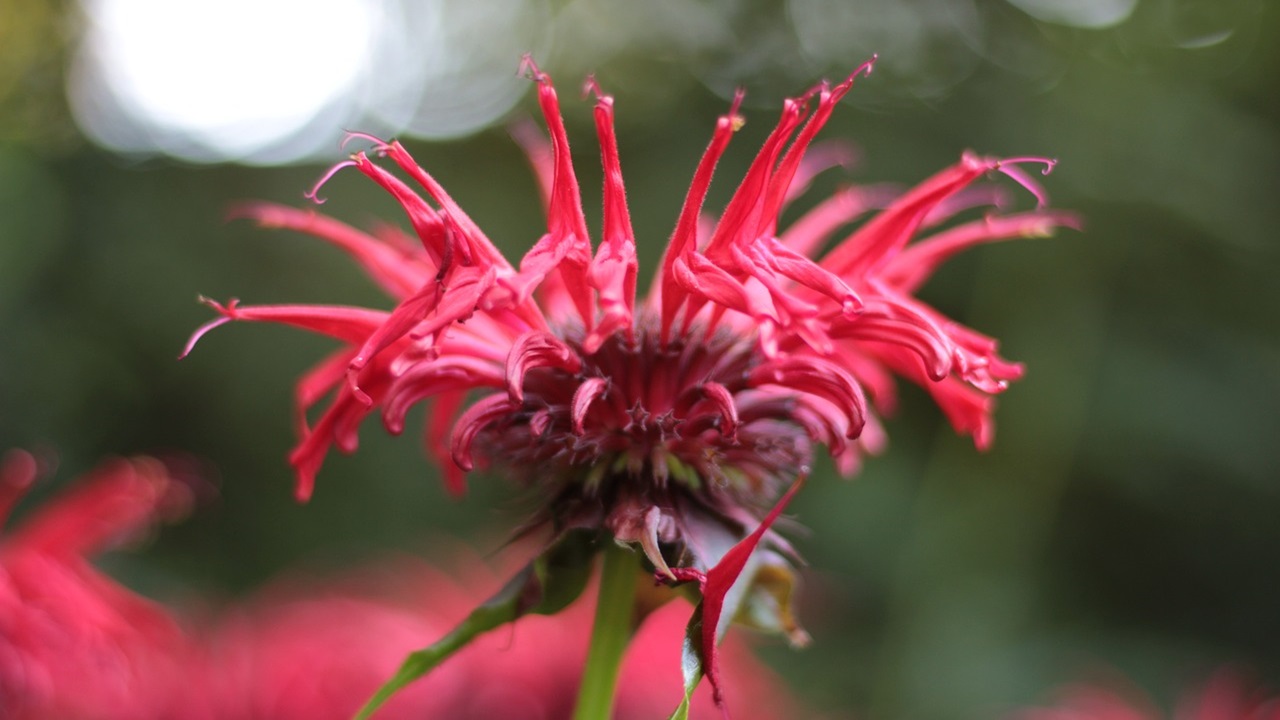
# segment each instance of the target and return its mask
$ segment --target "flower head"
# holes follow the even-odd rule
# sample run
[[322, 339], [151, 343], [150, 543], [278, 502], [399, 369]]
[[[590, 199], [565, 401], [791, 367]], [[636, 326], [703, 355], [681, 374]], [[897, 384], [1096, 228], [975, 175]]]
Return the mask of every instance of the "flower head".
[[[834, 86], [824, 83], [783, 104], [781, 116], [726, 206], [714, 217], [702, 207], [717, 163], [742, 122], [738, 98], [719, 121], [700, 161], [649, 291], [638, 297], [636, 249], [614, 130], [614, 101], [589, 80], [604, 175], [602, 238], [593, 244], [585, 219], [558, 98], [550, 78], [526, 59], [550, 138], [524, 127], [518, 134], [540, 181], [548, 221], [518, 265], [509, 261], [402, 144], [354, 134], [408, 178], [407, 182], [361, 151], [329, 172], [352, 167], [389, 192], [408, 217], [414, 236], [388, 231], [373, 236], [314, 212], [258, 203], [238, 210], [262, 224], [308, 233], [346, 250], [396, 302], [390, 311], [342, 306], [210, 304], [221, 316], [196, 331], [187, 350], [208, 330], [231, 320], [280, 322], [335, 337], [343, 346], [300, 379], [295, 397], [300, 441], [292, 454], [299, 498], [306, 499], [328, 449], [355, 450], [359, 423], [378, 410], [389, 432], [401, 433], [410, 407], [430, 403], [425, 439], [455, 493], [476, 465], [496, 467], [539, 488], [543, 503], [533, 523], [561, 534], [577, 528], [597, 529], [642, 549], [655, 570], [670, 579], [700, 579], [717, 594], [727, 591], [746, 562], [721, 562], [738, 541], [766, 542], [753, 561], [784, 569], [785, 543], [759, 521], [784, 488], [809, 472], [815, 445], [825, 446], [846, 474], [885, 442], [878, 418], [894, 407], [894, 374], [926, 387], [955, 427], [985, 449], [993, 439], [992, 399], [1023, 371], [997, 354], [996, 342], [945, 317], [912, 295], [942, 261], [969, 246], [1011, 238], [1046, 235], [1075, 218], [1044, 209], [1044, 195], [1021, 168], [1029, 164], [1052, 168], [1053, 160], [964, 155], [959, 162], [891, 199], [880, 188], [843, 190], [784, 228], [782, 210], [840, 153], [808, 151], [837, 105], [871, 61]], [[1038, 200], [1037, 209], [934, 228], [965, 208], [1000, 203], [1001, 194], [970, 187], [1000, 172], [1028, 188]], [[786, 610], [790, 573], [764, 604], [782, 608], [761, 623], [803, 637]], [[332, 400], [313, 425], [307, 413], [327, 394]], [[737, 568], [724, 578], [705, 574], [719, 566]]]

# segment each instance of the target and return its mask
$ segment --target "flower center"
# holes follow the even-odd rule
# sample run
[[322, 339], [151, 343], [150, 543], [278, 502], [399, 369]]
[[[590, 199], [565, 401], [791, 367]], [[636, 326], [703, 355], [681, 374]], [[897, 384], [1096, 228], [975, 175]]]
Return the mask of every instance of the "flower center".
[[753, 343], [726, 335], [702, 339], [697, 331], [675, 342], [660, 343], [655, 332], [639, 328], [632, 340], [617, 332], [589, 353], [576, 332], [561, 332], [561, 339], [577, 356], [582, 367], [577, 373], [550, 367], [533, 368], [523, 378], [523, 402], [517, 409], [487, 426], [476, 440], [477, 454], [530, 483], [570, 483], [589, 495], [621, 483], [644, 495], [672, 485], [700, 495], [730, 495], [763, 507], [810, 462], [812, 446], [802, 426], [791, 417], [795, 402], [787, 395], [749, 388], [750, 371], [761, 362]]

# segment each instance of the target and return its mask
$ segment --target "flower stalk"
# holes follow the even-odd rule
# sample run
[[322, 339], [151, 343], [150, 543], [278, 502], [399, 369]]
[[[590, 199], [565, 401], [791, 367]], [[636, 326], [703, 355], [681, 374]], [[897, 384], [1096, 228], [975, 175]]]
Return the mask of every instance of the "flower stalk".
[[612, 709], [622, 657], [633, 630], [633, 610], [637, 576], [635, 554], [626, 547], [610, 540], [604, 550], [598, 599], [590, 644], [573, 720], [610, 720]]

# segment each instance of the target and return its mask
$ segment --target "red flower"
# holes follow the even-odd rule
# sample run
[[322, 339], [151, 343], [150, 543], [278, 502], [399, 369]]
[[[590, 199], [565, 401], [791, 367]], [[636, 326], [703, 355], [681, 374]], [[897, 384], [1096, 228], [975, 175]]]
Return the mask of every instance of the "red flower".
[[[90, 565], [89, 557], [141, 531], [160, 515], [182, 509], [188, 499], [185, 486], [172, 482], [163, 464], [149, 458], [105, 462], [75, 488], [53, 501], [0, 540], [0, 704], [6, 718], [96, 720], [157, 717], [183, 682], [181, 666], [188, 648], [178, 626], [164, 610], [115, 583]], [[12, 450], [0, 466], [0, 522], [36, 478], [38, 464], [30, 454]]]
[[[835, 156], [808, 152], [817, 133], [870, 61], [836, 86], [823, 84], [784, 104], [781, 117], [718, 219], [703, 214], [703, 203], [717, 162], [742, 122], [737, 101], [719, 121], [703, 155], [650, 290], [637, 299], [635, 245], [613, 126], [613, 100], [590, 81], [604, 172], [602, 240], [592, 247], [557, 97], [549, 77], [526, 60], [549, 132], [549, 142], [526, 127], [519, 134], [541, 182], [548, 227], [514, 266], [401, 144], [364, 136], [431, 200], [360, 151], [329, 172], [352, 166], [386, 190], [405, 211], [416, 238], [388, 230], [373, 236], [313, 212], [257, 203], [238, 211], [264, 224], [308, 233], [346, 250], [397, 303], [391, 311], [335, 306], [210, 304], [221, 316], [196, 331], [186, 350], [210, 329], [231, 320], [280, 322], [331, 336], [344, 346], [301, 378], [295, 395], [300, 442], [292, 453], [299, 499], [307, 499], [329, 447], [355, 451], [359, 423], [378, 409], [389, 432], [400, 433], [410, 407], [430, 402], [426, 441], [455, 493], [475, 463], [497, 467], [540, 489], [544, 503], [529, 527], [550, 526], [556, 536], [577, 528], [607, 531], [615, 540], [640, 546], [655, 569], [670, 580], [703, 579], [711, 637], [718, 633], [720, 601], [741, 572], [752, 578], [762, 566], [779, 571], [747, 605], [761, 625], [804, 639], [789, 612], [791, 571], [773, 549], [752, 554], [758, 541], [785, 553], [788, 548], [759, 521], [783, 489], [810, 470], [813, 443], [825, 445], [846, 474], [885, 443], [877, 416], [893, 409], [895, 374], [926, 387], [955, 427], [985, 449], [993, 439], [992, 398], [1023, 372], [998, 355], [995, 341], [956, 323], [913, 297], [913, 293], [948, 256], [976, 244], [1047, 234], [1075, 217], [1043, 209], [1044, 196], [1020, 166], [1054, 162], [1038, 158], [999, 159], [971, 154], [889, 202], [877, 190], [845, 189], [784, 229], [780, 213]], [[936, 231], [936, 225], [975, 205], [999, 204], [1000, 193], [969, 188], [998, 171], [1029, 188], [1039, 202], [1036, 210], [981, 218]], [[882, 204], [880, 211], [842, 238], [836, 233]], [[313, 426], [307, 414], [327, 394], [332, 399]], [[737, 556], [722, 564], [728, 550], [746, 539]]]
[[1272, 696], [1248, 684], [1240, 671], [1228, 667], [1217, 671], [1204, 685], [1183, 696], [1172, 716], [1165, 715], [1137, 690], [1122, 692], [1109, 687], [1080, 684], [1066, 687], [1058, 692], [1059, 702], [1054, 706], [1021, 710], [1011, 716], [1011, 720], [1159, 720], [1167, 716], [1174, 720], [1280, 720], [1280, 696]]

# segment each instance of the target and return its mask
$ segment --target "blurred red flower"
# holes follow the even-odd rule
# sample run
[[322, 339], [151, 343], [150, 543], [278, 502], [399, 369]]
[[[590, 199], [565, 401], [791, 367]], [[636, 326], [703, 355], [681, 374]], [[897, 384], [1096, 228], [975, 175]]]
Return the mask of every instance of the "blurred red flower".
[[[161, 717], [175, 695], [183, 695], [189, 646], [177, 623], [164, 608], [129, 591], [93, 567], [89, 558], [144, 531], [159, 516], [182, 512], [191, 498], [186, 485], [175, 482], [162, 462], [149, 458], [108, 460], [53, 501], [30, 515], [19, 527], [0, 536], [0, 708], [5, 718], [28, 719], [104, 720]], [[32, 484], [39, 472], [36, 458], [23, 451], [11, 451], [0, 465], [0, 523]]]
[[1058, 691], [1058, 701], [1054, 706], [1024, 709], [1010, 716], [1010, 720], [1160, 720], [1167, 717], [1171, 720], [1280, 720], [1280, 696], [1271, 695], [1250, 684], [1239, 669], [1227, 667], [1218, 671], [1203, 685], [1186, 694], [1178, 704], [1172, 716], [1160, 711], [1152, 701], [1137, 690], [1122, 691], [1109, 686], [1080, 684], [1068, 686]]
[[[395, 670], [409, 652], [435, 642], [499, 585], [496, 576], [476, 569], [484, 564], [476, 558], [466, 558], [466, 581], [419, 562], [403, 561], [350, 575], [338, 581], [284, 580], [226, 614], [205, 639], [207, 670], [196, 674], [207, 679], [210, 697], [202, 701], [219, 719], [348, 720]], [[415, 718], [555, 720], [572, 715], [589, 639], [593, 606], [586, 598], [555, 617], [527, 616], [508, 628], [478, 638], [432, 673], [395, 695], [374, 717], [390, 720]], [[670, 714], [672, 697], [680, 696], [679, 647], [689, 609], [677, 600], [646, 617], [629, 647], [622, 669], [614, 716], [619, 720], [646, 720]], [[728, 673], [724, 690], [741, 720], [798, 717], [798, 706], [775, 676], [752, 658], [740, 639], [730, 638], [721, 652]], [[695, 696], [692, 718], [718, 718], [708, 687]]]
[[[421, 562], [405, 560], [347, 574], [337, 581], [282, 580], [247, 602], [182, 623], [175, 612], [123, 587], [89, 564], [90, 556], [135, 537], [158, 519], [184, 513], [191, 501], [190, 488], [155, 459], [109, 460], [0, 537], [0, 717], [24, 720], [347, 720], [411, 651], [434, 642], [492, 592], [498, 580], [478, 557], [457, 558], [463, 581]], [[585, 600], [554, 617], [527, 617], [504, 631], [483, 635], [426, 679], [394, 697], [376, 718], [467, 718], [556, 719], [571, 714], [584, 662], [593, 607]], [[622, 720], [664, 716], [680, 691], [679, 644], [686, 612], [676, 602], [652, 613], [643, 623], [624, 663], [615, 716]], [[724, 691], [742, 702], [741, 718], [791, 718], [797, 708], [776, 677], [752, 659], [746, 647], [731, 639], [722, 653], [731, 674]], [[12, 451], [0, 463], [0, 523], [35, 480], [39, 464], [29, 452]], [[698, 694], [693, 717], [714, 717], [709, 693]]]

